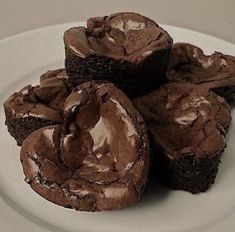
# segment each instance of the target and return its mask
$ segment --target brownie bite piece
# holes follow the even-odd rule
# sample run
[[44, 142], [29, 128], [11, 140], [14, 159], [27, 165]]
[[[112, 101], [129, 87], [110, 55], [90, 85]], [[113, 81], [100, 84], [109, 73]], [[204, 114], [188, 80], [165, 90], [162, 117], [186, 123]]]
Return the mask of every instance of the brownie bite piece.
[[43, 197], [48, 200], [62, 206], [83, 211], [98, 211], [119, 209], [133, 204], [139, 200], [146, 182], [149, 163], [149, 147], [147, 134], [145, 125], [143, 120], [130, 101], [125, 95], [112, 84], [108, 83], [88, 82], [79, 86], [66, 100], [64, 107], [64, 116], [65, 120], [63, 126], [57, 125], [42, 128], [30, 134], [23, 144], [21, 150], [21, 160], [26, 180], [35, 191]]
[[173, 45], [170, 57], [169, 63], [169, 67], [167, 77], [170, 81], [181, 82], [190, 82], [195, 84], [199, 84], [213, 91], [229, 100], [231, 100], [235, 95], [235, 57], [216, 52], [210, 55], [205, 55], [200, 48], [190, 44], [184, 43], [177, 43]]
[[172, 39], [167, 32], [152, 20], [139, 14], [133, 13], [117, 13], [109, 16], [101, 17], [96, 17], [88, 19], [87, 23], [87, 27], [75, 27], [66, 31], [64, 35], [65, 53], [66, 57], [65, 61], [65, 65], [69, 78], [69, 82], [75, 87], [82, 82], [90, 80], [107, 80], [112, 82], [122, 90], [130, 97], [134, 97], [142, 95], [151, 91], [157, 88], [166, 81], [165, 75], [166, 75], [168, 60], [172, 43]]
[[15, 139], [20, 146], [24, 140], [30, 133], [39, 128], [50, 125], [57, 124], [62, 122], [62, 110], [64, 102], [66, 98], [70, 92], [68, 87], [66, 83], [67, 81], [67, 75], [64, 69], [59, 69], [57, 70], [49, 71], [42, 75], [40, 79], [40, 85], [34, 86], [29, 85], [24, 87], [20, 91], [13, 94], [4, 102], [4, 108], [6, 119], [5, 123], [10, 133]]
[[221, 154], [225, 147], [225, 134], [229, 127], [231, 120], [230, 108], [225, 99], [221, 97], [201, 86], [187, 83], [172, 83], [164, 86], [159, 90], [134, 100], [134, 104], [138, 110], [142, 113], [152, 139], [153, 154], [152, 157], [154, 175], [165, 185], [173, 189], [185, 190], [192, 193], [205, 192], [214, 182], [220, 161]]

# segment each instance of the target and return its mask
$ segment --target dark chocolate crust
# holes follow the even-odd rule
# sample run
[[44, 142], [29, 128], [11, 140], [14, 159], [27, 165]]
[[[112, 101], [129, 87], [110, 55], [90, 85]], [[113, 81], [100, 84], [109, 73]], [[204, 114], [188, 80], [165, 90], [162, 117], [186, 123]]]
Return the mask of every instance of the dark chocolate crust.
[[90, 55], [84, 59], [74, 54], [69, 50], [71, 49], [66, 48], [66, 54], [65, 65], [69, 78], [69, 82], [72, 87], [76, 87], [81, 83], [91, 80], [107, 80], [113, 83], [118, 87], [125, 93], [132, 98], [146, 94], [157, 88], [166, 82], [165, 73], [166, 73], [169, 54], [170, 52], [170, 48], [156, 52], [149, 57], [140, 64], [136, 66], [127, 61], [121, 60], [116, 60], [111, 58], [96, 54]]
[[182, 190], [190, 192], [194, 194], [207, 191], [212, 184], [214, 184], [216, 176], [218, 172], [218, 168], [220, 163], [221, 153], [218, 154], [211, 158], [204, 158], [199, 160], [192, 156], [185, 156], [178, 160], [173, 160], [169, 159], [159, 150], [155, 147], [155, 151], [158, 155], [155, 161], [156, 166], [155, 167], [155, 173], [152, 171], [154, 178], [158, 179], [163, 185], [174, 190]]
[[67, 84], [67, 75], [64, 69], [59, 69], [57, 70], [48, 71], [40, 77], [40, 85], [36, 86], [29, 85], [21, 89], [20, 91], [13, 94], [3, 103], [4, 107], [6, 119], [5, 123], [7, 127], [10, 134], [16, 139], [17, 145], [21, 146], [23, 142], [31, 132], [45, 126], [53, 125], [62, 122], [62, 110], [63, 104], [66, 98], [70, 92], [69, 88]]
[[184, 43], [175, 43], [172, 48], [169, 63], [169, 68], [167, 73], [167, 77], [169, 81], [180, 82], [189, 82], [201, 85], [215, 92], [219, 95], [226, 98], [228, 100], [232, 100], [235, 95], [235, 56], [225, 55], [219, 52], [215, 52], [210, 55], [205, 55], [200, 48], [190, 44]]
[[174, 189], [185, 190], [194, 193], [203, 192], [207, 190], [214, 182], [218, 168], [220, 157], [225, 147], [225, 134], [229, 127], [231, 120], [230, 108], [225, 99], [221, 97], [201, 86], [187, 83], [173, 83], [164, 86], [148, 95], [138, 98], [133, 101], [137, 109], [142, 113], [148, 128], [151, 140], [152, 154], [151, 161], [153, 169], [151, 173], [165, 185]]
[[5, 123], [11, 136], [16, 140], [18, 146], [21, 146], [23, 142], [27, 137], [29, 134], [38, 129], [42, 127], [58, 124], [60, 122], [49, 120], [48, 120], [41, 118], [34, 117], [30, 116], [26, 118], [16, 118], [11, 115], [13, 114], [10, 114], [6, 113], [6, 119]]
[[83, 211], [98, 211], [119, 209], [133, 204], [139, 200], [143, 191], [147, 177], [149, 162], [149, 147], [146, 129], [144, 122], [140, 115], [135, 109], [129, 99], [119, 90], [112, 84], [107, 84], [95, 82], [89, 82], [81, 85], [67, 98], [64, 107], [64, 124], [46, 127], [40, 129], [31, 133], [22, 145], [21, 154], [21, 160], [26, 180], [35, 191], [43, 197], [52, 202], [65, 207]]
[[[107, 80], [113, 83], [127, 94], [130, 98], [143, 95], [157, 88], [167, 81], [165, 78], [170, 51], [172, 44], [172, 38], [161, 28], [153, 21], [143, 16], [133, 13], [118, 13], [107, 17], [94, 18], [88, 19], [88, 28], [80, 28], [82, 27], [72, 28], [65, 32], [64, 38], [65, 46], [65, 66], [69, 77], [69, 81], [73, 87], [75, 87], [84, 81], [95, 80]], [[76, 53], [76, 50], [73, 44], [75, 39], [70, 39], [72, 32], [78, 30], [85, 30], [87, 37], [92, 35], [92, 38], [96, 38], [96, 30], [101, 30], [100, 34], [102, 34], [102, 30], [106, 31], [106, 26], [103, 27], [97, 24], [101, 22], [105, 25], [109, 24], [109, 20], [112, 20], [116, 17], [127, 19], [135, 16], [139, 17], [153, 27], [156, 27], [158, 31], [154, 34], [151, 35], [153, 41], [161, 41], [158, 45], [154, 45], [144, 52], [149, 55], [142, 55], [141, 51], [146, 48], [142, 48], [136, 51], [136, 53], [141, 53], [129, 58], [125, 51], [124, 55], [118, 55], [111, 49], [105, 53], [89, 49], [86, 50], [85, 54]], [[139, 38], [134, 40], [133, 44], [137, 44], [137, 41], [143, 39], [145, 35], [139, 35]], [[127, 51], [131, 46], [128, 44]], [[124, 49], [125, 45], [119, 47]], [[121, 33], [117, 28], [116, 28], [114, 29]], [[147, 47], [151, 45], [141, 45]], [[138, 29], [138, 33], [142, 30]], [[108, 47], [112, 47], [110, 43]]]

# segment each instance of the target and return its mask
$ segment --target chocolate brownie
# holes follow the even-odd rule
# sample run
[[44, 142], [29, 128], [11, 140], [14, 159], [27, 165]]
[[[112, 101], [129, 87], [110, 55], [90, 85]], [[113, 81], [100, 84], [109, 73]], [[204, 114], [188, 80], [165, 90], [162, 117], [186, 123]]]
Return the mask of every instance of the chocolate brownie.
[[185, 190], [194, 193], [203, 192], [207, 190], [211, 184], [213, 184], [217, 173], [221, 154], [225, 147], [225, 134], [229, 127], [231, 120], [230, 108], [225, 99], [221, 97], [201, 86], [188, 83], [172, 83], [164, 86], [159, 90], [153, 92], [148, 95], [135, 99], [134, 104], [138, 110], [142, 113], [152, 139], [153, 153], [153, 171], [163, 184], [173, 189]]
[[63, 104], [66, 98], [70, 92], [68, 88], [66, 83], [67, 77], [66, 73], [64, 69], [57, 69], [59, 70], [49, 71], [41, 76], [40, 85], [34, 86], [29, 85], [24, 87], [20, 91], [15, 93], [8, 98], [4, 103], [4, 107], [6, 118], [6, 124], [10, 133], [15, 139], [18, 145], [21, 145], [25, 138], [33, 131], [39, 128], [46, 126], [60, 123], [62, 120], [62, 112]]
[[225, 97], [227, 99], [232, 99], [235, 94], [235, 57], [216, 52], [210, 55], [205, 55], [201, 49], [193, 45], [185, 43], [177, 43], [174, 44], [171, 52], [169, 64], [169, 68], [167, 76], [170, 81], [183, 82], [189, 82], [202, 85], [203, 86], [214, 91], [221, 96]]
[[87, 27], [74, 27], [66, 31], [64, 35], [65, 53], [66, 57], [65, 62], [65, 66], [72, 86], [76, 86], [82, 82], [90, 80], [107, 80], [112, 82], [126, 93], [129, 97], [133, 97], [142, 95], [157, 88], [166, 81], [165, 77], [167, 69], [167, 65], [170, 51], [172, 44], [172, 39], [168, 34], [151, 19], [135, 13], [117, 13], [109, 16], [101, 17], [96, 17], [88, 19], [87, 23]]
[[26, 180], [37, 193], [48, 200], [62, 206], [84, 211], [98, 211], [119, 209], [130, 205], [136, 202], [140, 199], [147, 177], [149, 158], [149, 147], [146, 129], [144, 122], [140, 115], [135, 109], [129, 99], [119, 90], [114, 85], [109, 83], [88, 82], [79, 86], [66, 100], [64, 107], [64, 116], [65, 120], [63, 126], [57, 125], [42, 128], [30, 134], [23, 144], [21, 151], [21, 160]]

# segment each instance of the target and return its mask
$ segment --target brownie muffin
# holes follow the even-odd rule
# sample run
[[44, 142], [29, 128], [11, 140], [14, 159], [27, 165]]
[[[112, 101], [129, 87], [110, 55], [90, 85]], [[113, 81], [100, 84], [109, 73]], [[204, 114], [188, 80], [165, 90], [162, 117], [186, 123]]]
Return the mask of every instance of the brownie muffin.
[[152, 139], [153, 154], [152, 155], [153, 174], [165, 185], [173, 189], [185, 190], [194, 193], [203, 192], [207, 190], [211, 184], [213, 184], [218, 170], [221, 154], [225, 147], [225, 134], [229, 127], [231, 120], [230, 108], [225, 99], [206, 89], [198, 85], [186, 83], [173, 83], [164, 86], [159, 90], [134, 100], [134, 104], [138, 110], [142, 113]]
[[94, 211], [111, 210], [123, 208], [135, 203], [140, 199], [147, 177], [149, 158], [149, 147], [145, 124], [139, 113], [135, 109], [128, 98], [112, 84], [93, 82], [88, 82], [79, 86], [66, 100], [64, 107], [64, 115], [65, 121], [63, 126], [57, 125], [42, 128], [30, 134], [23, 144], [21, 151], [21, 160], [26, 180], [35, 191], [46, 199], [59, 205], [66, 207], [84, 211]]
[[172, 44], [172, 38], [160, 27], [151, 19], [135, 13], [117, 13], [109, 16], [101, 17], [96, 17], [88, 19], [87, 23], [87, 27], [75, 27], [66, 31], [64, 35], [65, 53], [66, 57], [65, 61], [65, 65], [69, 78], [69, 82], [75, 87], [82, 82], [90, 80], [107, 80], [112, 82], [122, 90], [130, 97], [140, 96], [157, 88], [166, 81], [165, 77], [167, 69], [167, 65], [170, 51]]
[[235, 93], [235, 57], [216, 52], [210, 55], [204, 55], [203, 51], [199, 48], [193, 45], [185, 43], [177, 43], [173, 45], [170, 57], [169, 66], [167, 77], [170, 81], [183, 82], [189, 82], [202, 85], [203, 86], [214, 91], [218, 94], [230, 100], [234, 97]]
[[30, 133], [39, 128], [50, 125], [57, 124], [62, 122], [62, 112], [63, 104], [66, 98], [70, 92], [66, 83], [67, 79], [66, 73], [64, 69], [57, 69], [59, 70], [49, 71], [42, 75], [40, 79], [40, 85], [34, 86], [29, 85], [24, 87], [20, 91], [15, 93], [8, 98], [4, 103], [4, 107], [6, 119], [5, 125], [6, 124], [9, 132], [16, 140], [18, 145], [21, 145], [24, 140]]

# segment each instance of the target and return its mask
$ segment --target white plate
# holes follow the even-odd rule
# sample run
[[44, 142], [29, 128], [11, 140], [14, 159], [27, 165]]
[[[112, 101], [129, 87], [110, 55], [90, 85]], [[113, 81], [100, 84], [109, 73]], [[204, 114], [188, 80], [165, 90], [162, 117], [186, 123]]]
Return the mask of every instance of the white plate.
[[[98, 231], [103, 232], [124, 231], [145, 232], [149, 231], [160, 232], [230, 232], [235, 231], [235, 145], [232, 141], [235, 139], [235, 127], [233, 122], [228, 140], [228, 147], [223, 158], [215, 184], [208, 192], [195, 195], [181, 191], [173, 191], [154, 185], [146, 191], [141, 201], [132, 207], [114, 212], [98, 213], [80, 212], [63, 208], [46, 201], [30, 189], [29, 185], [25, 184], [19, 157], [19, 148], [8, 133], [4, 123], [5, 117], [1, 106], [0, 118], [0, 231], [5, 232], [15, 231], [30, 232], [77, 232]], [[1, 103], [13, 92], [29, 83], [37, 83], [40, 74], [48, 69], [52, 69], [63, 65], [64, 52], [62, 36], [65, 30], [80, 23], [72, 23], [45, 28], [21, 34], [0, 41], [0, 99]], [[201, 46], [207, 53], [215, 50], [230, 54], [235, 55], [235, 45], [204, 34], [170, 26], [164, 26], [172, 36], [175, 42], [186, 41]], [[235, 118], [235, 110], [232, 114]]]

